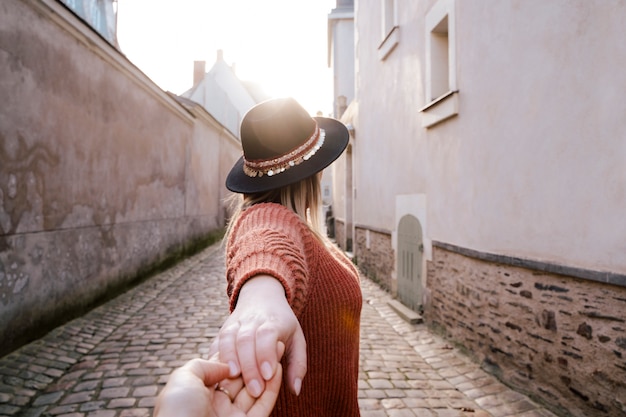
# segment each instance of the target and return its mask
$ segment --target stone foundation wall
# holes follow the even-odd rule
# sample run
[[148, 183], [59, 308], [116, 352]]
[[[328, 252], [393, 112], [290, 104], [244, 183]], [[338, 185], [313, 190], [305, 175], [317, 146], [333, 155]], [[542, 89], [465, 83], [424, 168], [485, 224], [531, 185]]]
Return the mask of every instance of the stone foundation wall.
[[355, 238], [354, 253], [357, 264], [361, 272], [377, 283], [384, 289], [391, 292], [395, 289], [392, 285], [392, 274], [394, 266], [394, 256], [390, 234], [371, 230], [369, 232], [369, 248], [367, 242], [367, 229], [357, 227], [355, 231]]
[[466, 347], [490, 370], [515, 388], [525, 391], [559, 410], [568, 410], [573, 416], [587, 416], [598, 415], [615, 417], [626, 415], [626, 288], [511, 266], [496, 264], [468, 257], [433, 246], [433, 260], [428, 263], [428, 299], [425, 308], [425, 318], [429, 324], [443, 329], [447, 336]]
[[346, 236], [345, 223], [341, 220], [339, 220], [335, 219], [335, 239], [337, 243], [337, 244], [341, 249], [345, 251], [347, 249], [346, 246]]

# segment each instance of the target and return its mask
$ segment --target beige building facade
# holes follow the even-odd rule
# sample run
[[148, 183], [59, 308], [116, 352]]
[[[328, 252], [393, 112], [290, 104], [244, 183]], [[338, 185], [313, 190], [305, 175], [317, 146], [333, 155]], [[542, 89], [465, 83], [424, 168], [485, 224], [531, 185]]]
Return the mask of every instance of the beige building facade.
[[578, 416], [597, 415], [617, 416], [626, 413], [626, 184], [626, 102], [620, 97], [626, 89], [626, 72], [618, 70], [626, 63], [625, 28], [626, 4], [620, 1], [484, 1], [432, 0], [424, 1], [358, 0], [355, 4], [355, 96], [341, 120], [353, 128], [350, 149], [335, 166], [336, 193], [337, 242], [352, 251], [361, 270], [414, 309], [423, 312], [427, 322], [467, 348], [484, 365], [507, 382], [545, 401], [556, 411]]

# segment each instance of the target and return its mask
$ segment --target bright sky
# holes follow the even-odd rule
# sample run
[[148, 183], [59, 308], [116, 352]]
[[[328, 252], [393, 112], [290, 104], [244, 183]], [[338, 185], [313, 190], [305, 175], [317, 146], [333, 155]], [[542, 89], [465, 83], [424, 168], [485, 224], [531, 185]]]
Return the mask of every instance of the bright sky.
[[193, 61], [205, 59], [207, 71], [214, 65], [218, 49], [224, 50], [224, 59], [229, 65], [235, 64], [238, 77], [245, 81], [253, 81], [261, 85], [267, 93], [273, 96], [294, 96], [312, 115], [320, 109], [326, 116], [332, 112], [332, 71], [327, 66], [327, 17], [337, 2], [333, 0], [118, 0], [118, 39], [122, 52], [140, 69], [164, 90], [180, 94], [192, 87], [193, 79]]

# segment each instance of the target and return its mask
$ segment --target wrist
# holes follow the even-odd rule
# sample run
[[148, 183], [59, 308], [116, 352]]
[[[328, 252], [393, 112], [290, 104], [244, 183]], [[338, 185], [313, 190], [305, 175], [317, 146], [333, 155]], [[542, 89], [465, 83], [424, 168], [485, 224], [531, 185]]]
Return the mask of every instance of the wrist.
[[243, 301], [252, 300], [256, 302], [263, 300], [274, 302], [278, 300], [286, 300], [285, 290], [281, 282], [277, 279], [269, 275], [258, 275], [247, 280], [241, 288], [238, 299], [239, 302]]

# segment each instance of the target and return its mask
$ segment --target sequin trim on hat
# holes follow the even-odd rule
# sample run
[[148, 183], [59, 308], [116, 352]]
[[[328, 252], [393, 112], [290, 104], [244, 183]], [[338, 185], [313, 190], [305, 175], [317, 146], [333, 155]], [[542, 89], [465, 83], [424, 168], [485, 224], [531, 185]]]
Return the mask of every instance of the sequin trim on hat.
[[243, 167], [244, 173], [250, 177], [261, 177], [264, 175], [271, 176], [279, 174], [300, 163], [309, 159], [320, 149], [324, 142], [325, 138], [325, 131], [317, 126], [312, 136], [302, 145], [290, 152], [277, 158], [262, 160], [257, 160], [249, 161], [244, 157], [244, 165]]

